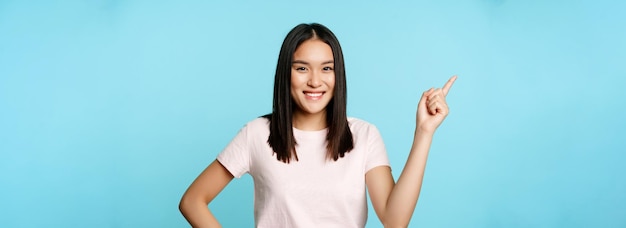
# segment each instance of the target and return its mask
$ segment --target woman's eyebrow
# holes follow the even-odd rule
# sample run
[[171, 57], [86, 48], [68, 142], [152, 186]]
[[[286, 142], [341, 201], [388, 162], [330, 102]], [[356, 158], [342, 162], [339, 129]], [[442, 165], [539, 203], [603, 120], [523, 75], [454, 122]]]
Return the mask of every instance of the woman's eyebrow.
[[[311, 64], [307, 62], [302, 60], [294, 60], [293, 59], [292, 64], [302, 64], [309, 65]], [[327, 64], [334, 64], [334, 60], [329, 60], [321, 63], [322, 65]]]
[[309, 63], [305, 61], [301, 60], [294, 60], [293, 59], [292, 64], [302, 64], [309, 65]]

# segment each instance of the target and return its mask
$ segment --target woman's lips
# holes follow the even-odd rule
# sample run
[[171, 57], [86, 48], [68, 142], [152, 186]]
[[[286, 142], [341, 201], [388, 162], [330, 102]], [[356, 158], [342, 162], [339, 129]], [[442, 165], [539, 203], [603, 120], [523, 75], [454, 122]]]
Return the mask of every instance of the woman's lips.
[[309, 100], [317, 100], [321, 99], [322, 95], [326, 92], [314, 92], [304, 91], [303, 93], [305, 94], [305, 98]]

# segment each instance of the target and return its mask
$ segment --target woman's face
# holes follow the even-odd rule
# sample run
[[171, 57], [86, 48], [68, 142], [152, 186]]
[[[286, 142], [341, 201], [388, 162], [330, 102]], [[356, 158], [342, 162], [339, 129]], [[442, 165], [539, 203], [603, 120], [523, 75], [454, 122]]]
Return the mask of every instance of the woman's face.
[[326, 112], [326, 107], [332, 98], [335, 84], [334, 61], [332, 50], [329, 45], [318, 39], [312, 39], [303, 42], [296, 50], [293, 57], [291, 72], [291, 95], [297, 106], [296, 112], [299, 114], [311, 115], [312, 114], [322, 114]]

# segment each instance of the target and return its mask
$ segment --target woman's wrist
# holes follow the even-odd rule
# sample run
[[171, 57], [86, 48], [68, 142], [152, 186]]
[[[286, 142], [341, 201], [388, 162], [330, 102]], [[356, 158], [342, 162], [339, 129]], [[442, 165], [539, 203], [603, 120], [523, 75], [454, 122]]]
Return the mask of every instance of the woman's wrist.
[[422, 128], [418, 126], [415, 130], [415, 135], [414, 135], [416, 138], [419, 137], [427, 136], [432, 137], [434, 135], [435, 131], [436, 130], [431, 130]]

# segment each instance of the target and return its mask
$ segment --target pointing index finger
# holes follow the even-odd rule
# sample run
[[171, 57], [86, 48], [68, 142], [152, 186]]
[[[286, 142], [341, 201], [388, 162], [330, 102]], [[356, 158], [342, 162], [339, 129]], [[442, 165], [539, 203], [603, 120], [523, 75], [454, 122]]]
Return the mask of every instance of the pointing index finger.
[[444, 96], [447, 96], [448, 93], [453, 84], [456, 80], [457, 79], [457, 75], [455, 75], [451, 77], [445, 84], [442, 89], [442, 90], [444, 94]]

